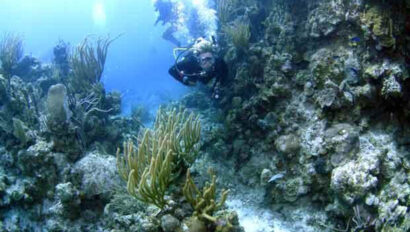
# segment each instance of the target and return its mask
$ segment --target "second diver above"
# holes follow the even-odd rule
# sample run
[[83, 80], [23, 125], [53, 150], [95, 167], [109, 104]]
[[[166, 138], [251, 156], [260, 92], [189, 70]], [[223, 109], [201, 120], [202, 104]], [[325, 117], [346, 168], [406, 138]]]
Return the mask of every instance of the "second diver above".
[[216, 52], [216, 45], [206, 39], [200, 38], [195, 41], [193, 46], [189, 49], [187, 54], [179, 61], [178, 57], [176, 62], [169, 70], [169, 74], [173, 76], [177, 80], [183, 84], [189, 86], [194, 86], [198, 82], [207, 85], [213, 78], [214, 80], [211, 88], [212, 98], [216, 99], [220, 98], [220, 86], [223, 85], [227, 78], [228, 73], [228, 69], [226, 64], [222, 58], [217, 57]]

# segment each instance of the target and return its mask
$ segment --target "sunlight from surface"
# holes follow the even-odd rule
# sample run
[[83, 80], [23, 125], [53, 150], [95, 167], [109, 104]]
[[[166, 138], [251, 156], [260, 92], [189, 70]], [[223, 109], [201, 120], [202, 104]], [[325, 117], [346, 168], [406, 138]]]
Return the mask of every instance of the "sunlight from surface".
[[106, 23], [106, 15], [103, 3], [101, 2], [95, 2], [93, 6], [93, 14], [92, 12], [94, 24], [100, 27], [104, 27]]
[[205, 5], [205, 4], [204, 0], [192, 0], [192, 4], [195, 6], [201, 6]]

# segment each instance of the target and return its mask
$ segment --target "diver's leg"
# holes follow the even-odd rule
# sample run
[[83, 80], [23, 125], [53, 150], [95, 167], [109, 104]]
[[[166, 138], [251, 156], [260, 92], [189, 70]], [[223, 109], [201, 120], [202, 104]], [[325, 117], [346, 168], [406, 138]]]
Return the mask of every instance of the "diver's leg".
[[169, 41], [179, 47], [181, 46], [181, 44], [173, 35], [173, 34], [176, 30], [177, 29], [172, 26], [170, 27], [164, 32], [162, 36], [163, 38], [164, 39]]

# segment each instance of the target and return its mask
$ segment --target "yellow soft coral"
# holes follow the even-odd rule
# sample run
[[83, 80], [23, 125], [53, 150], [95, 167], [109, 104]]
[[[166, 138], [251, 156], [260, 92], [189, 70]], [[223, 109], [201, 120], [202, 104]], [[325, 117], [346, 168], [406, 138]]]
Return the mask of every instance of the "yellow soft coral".
[[166, 205], [165, 194], [170, 184], [180, 172], [184, 171], [193, 161], [197, 153], [197, 146], [200, 136], [200, 125], [199, 118], [192, 114], [188, 115], [186, 111], [176, 110], [165, 112], [160, 109], [157, 115], [154, 130], [146, 129], [142, 137], [139, 138], [138, 148], [136, 151], [132, 140], [124, 144], [123, 156], [118, 148], [117, 152], [117, 168], [120, 175], [127, 183], [127, 189], [129, 193], [137, 199], [147, 203], [153, 204], [162, 209]]
[[186, 199], [191, 205], [194, 209], [194, 216], [198, 217], [201, 219], [206, 219], [213, 222], [216, 222], [216, 218], [212, 217], [213, 212], [218, 209], [221, 208], [226, 200], [229, 190], [222, 190], [221, 200], [216, 204], [216, 175], [210, 171], [210, 175], [213, 177], [211, 183], [206, 183], [206, 184], [202, 191], [199, 191], [191, 178], [189, 168], [186, 176], [186, 181], [183, 189], [183, 193]]

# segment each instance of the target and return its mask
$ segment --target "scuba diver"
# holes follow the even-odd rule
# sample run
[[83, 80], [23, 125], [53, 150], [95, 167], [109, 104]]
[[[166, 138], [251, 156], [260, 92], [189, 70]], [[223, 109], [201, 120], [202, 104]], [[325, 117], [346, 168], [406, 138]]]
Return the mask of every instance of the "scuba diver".
[[[215, 80], [211, 88], [212, 98], [216, 99], [220, 98], [220, 87], [226, 80], [228, 73], [228, 69], [224, 60], [216, 56], [216, 44], [214, 38], [212, 38], [213, 42], [207, 40], [199, 37], [190, 48], [179, 48], [179, 50], [183, 50], [176, 58], [176, 62], [169, 70], [169, 74], [184, 85], [190, 86], [194, 86], [198, 81], [204, 84], [208, 84], [211, 80], [215, 78]], [[179, 62], [179, 58], [184, 55], [182, 59]]]
[[170, 25], [166, 31], [162, 34], [163, 39], [170, 41], [172, 43], [177, 46], [181, 46], [180, 42], [177, 40], [173, 34], [178, 30], [177, 24], [178, 16], [176, 12], [176, 8], [175, 4], [170, 1], [158, 0], [154, 3], [155, 11], [159, 12], [159, 14], [157, 19], [154, 25], [156, 26], [161, 20], [162, 22], [163, 27], [165, 24], [169, 23]]

